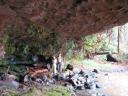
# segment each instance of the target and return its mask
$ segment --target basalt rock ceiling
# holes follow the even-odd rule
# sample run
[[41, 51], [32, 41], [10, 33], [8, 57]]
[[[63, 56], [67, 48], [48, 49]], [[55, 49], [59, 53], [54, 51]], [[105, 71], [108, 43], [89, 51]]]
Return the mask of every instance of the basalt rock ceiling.
[[0, 26], [1, 32], [2, 34], [2, 29], [5, 23], [7, 24], [8, 22], [13, 21], [12, 23], [14, 23], [19, 26], [23, 26], [20, 28], [23, 28], [25, 23], [30, 21], [39, 25], [47, 28], [55, 32], [59, 33], [62, 37], [67, 38], [78, 38], [78, 37], [94, 33], [100, 32], [108, 28], [126, 23], [128, 20], [128, 0], [0, 0]]

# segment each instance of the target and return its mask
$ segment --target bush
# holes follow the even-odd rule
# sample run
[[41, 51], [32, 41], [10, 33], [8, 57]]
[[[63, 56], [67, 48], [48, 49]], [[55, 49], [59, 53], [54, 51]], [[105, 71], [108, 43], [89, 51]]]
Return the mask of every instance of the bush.
[[50, 32], [52, 31], [45, 29], [47, 28], [42, 28], [34, 24], [30, 23], [26, 25], [26, 29], [21, 31], [19, 28], [15, 28], [15, 25], [8, 25], [6, 26], [4, 31], [5, 33], [2, 39], [2, 43], [4, 44], [5, 48], [6, 56], [10, 56], [13, 55], [21, 58], [22, 56], [22, 58], [30, 54], [38, 54], [47, 56], [51, 55], [55, 53], [59, 50], [60, 46], [61, 45], [59, 41], [58, 34], [54, 33], [56, 32]]

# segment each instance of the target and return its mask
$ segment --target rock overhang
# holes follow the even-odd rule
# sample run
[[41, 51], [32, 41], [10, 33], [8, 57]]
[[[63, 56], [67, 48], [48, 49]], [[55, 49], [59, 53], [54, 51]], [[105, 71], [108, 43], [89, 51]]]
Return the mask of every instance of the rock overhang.
[[35, 23], [39, 25], [47, 28], [57, 33], [63, 37], [67, 39], [70, 38], [78, 38], [82, 36], [96, 33], [112, 27], [126, 23], [128, 20], [127, 15], [128, 17], [128, 1], [126, 0], [28, 0], [30, 1], [22, 0], [8, 0], [6, 1], [1, 1], [0, 5], [0, 16], [1, 22], [0, 20], [0, 25], [2, 25], [6, 22], [3, 21], [7, 21], [14, 20], [16, 24], [17, 22], [17, 21], [26, 23], [26, 21], [29, 22], [29, 21]]

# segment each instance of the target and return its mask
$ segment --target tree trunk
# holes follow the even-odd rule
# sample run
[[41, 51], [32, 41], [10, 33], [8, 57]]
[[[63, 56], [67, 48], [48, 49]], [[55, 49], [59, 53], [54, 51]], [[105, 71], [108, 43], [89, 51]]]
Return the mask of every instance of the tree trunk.
[[118, 33], [117, 38], [117, 42], [118, 46], [117, 44], [117, 51], [119, 55], [120, 51], [120, 33], [121, 27], [118, 27]]

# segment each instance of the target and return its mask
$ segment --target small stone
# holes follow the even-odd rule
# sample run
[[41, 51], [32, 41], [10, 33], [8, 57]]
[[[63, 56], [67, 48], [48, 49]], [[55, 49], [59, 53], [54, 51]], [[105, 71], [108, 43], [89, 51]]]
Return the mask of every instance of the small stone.
[[51, 84], [55, 84], [55, 80], [53, 79], [47, 81]]
[[72, 70], [74, 69], [72, 65], [68, 64], [66, 68], [66, 70], [74, 71]]
[[77, 86], [77, 90], [83, 90], [84, 88], [84, 86]]
[[104, 76], [108, 76], [108, 73], [105, 73]]
[[96, 96], [105, 96], [103, 93], [98, 92], [97, 91]]
[[96, 88], [101, 88], [101, 85], [97, 83], [96, 84]]
[[36, 82], [41, 84], [42, 82], [42, 81], [39, 77], [38, 79], [37, 77]]
[[91, 72], [98, 73], [99, 73], [97, 69], [95, 69]]
[[89, 83], [90, 89], [95, 90], [96, 88], [96, 84], [93, 82], [92, 82], [90, 84]]
[[19, 89], [19, 83], [15, 81], [13, 81], [11, 82], [13, 87], [17, 89], [18, 87]]
[[85, 82], [84, 86], [86, 90], [87, 89], [91, 89], [90, 88], [89, 84]]
[[73, 71], [73, 73], [78, 74], [81, 72], [81, 69], [78, 68], [74, 68]]

